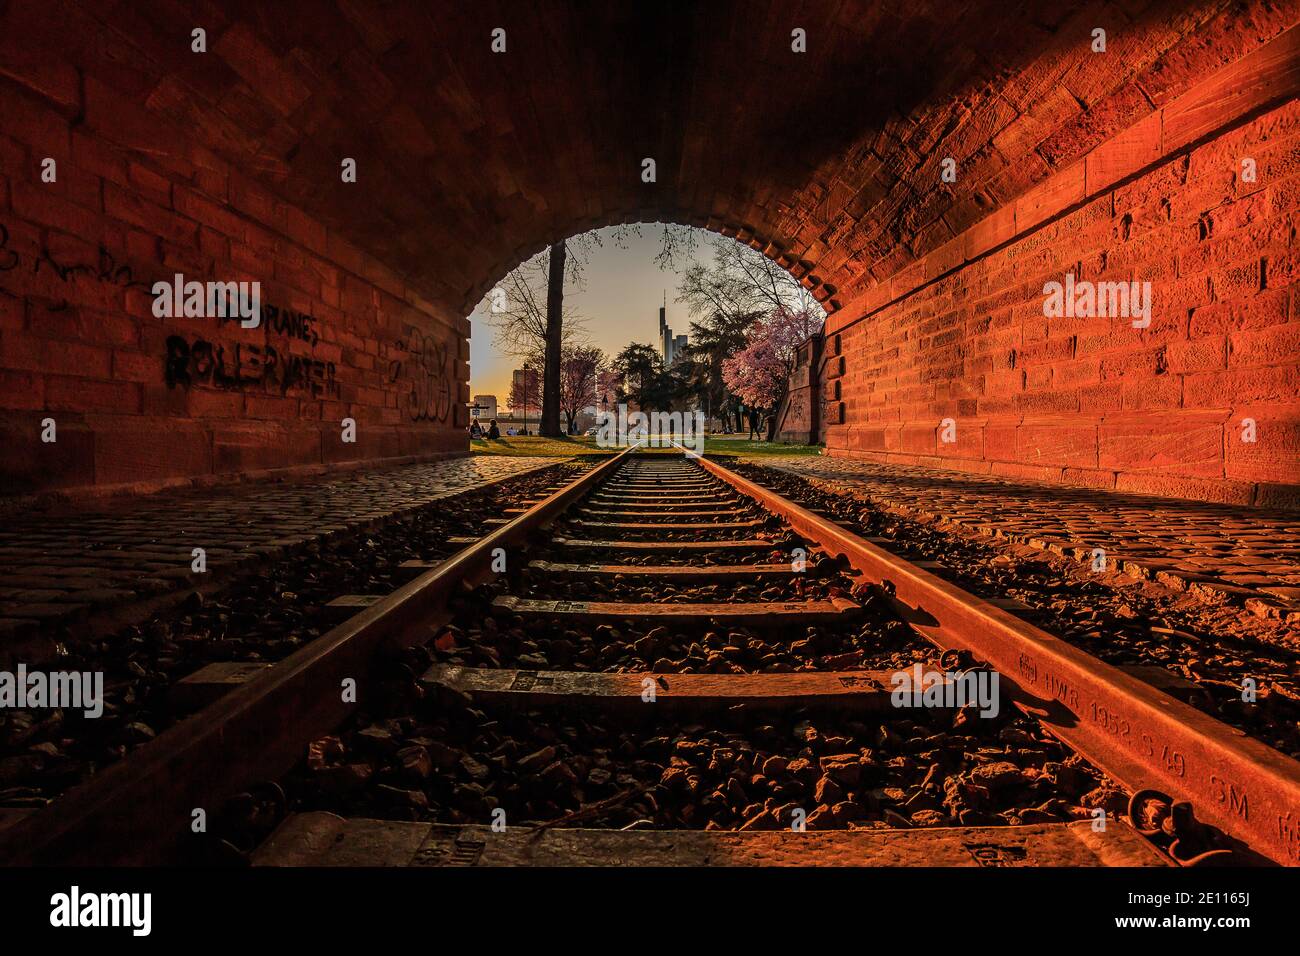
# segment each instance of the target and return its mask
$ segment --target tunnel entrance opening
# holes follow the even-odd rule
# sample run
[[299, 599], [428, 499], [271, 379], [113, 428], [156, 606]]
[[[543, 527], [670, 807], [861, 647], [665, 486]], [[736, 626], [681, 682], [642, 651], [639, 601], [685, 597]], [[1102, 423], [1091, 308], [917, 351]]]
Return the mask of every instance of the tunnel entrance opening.
[[[569, 434], [629, 434], [638, 430], [617, 427], [635, 417], [645, 426], [654, 413], [700, 415], [711, 432], [742, 431], [748, 408], [761, 412], [776, 437], [792, 406], [807, 407], [808, 395], [791, 396], [790, 383], [800, 347], [819, 335], [826, 312], [807, 287], [755, 243], [748, 244], [691, 226], [649, 222], [613, 226], [573, 235], [503, 274], [471, 314], [471, 389], [478, 407], [496, 409], [491, 418], [514, 425], [531, 408], [536, 416], [543, 404], [548, 324], [554, 305], [549, 294], [555, 278], [551, 255], [563, 255], [562, 331], [558, 359], [563, 427]], [[807, 411], [797, 416], [807, 430]]]

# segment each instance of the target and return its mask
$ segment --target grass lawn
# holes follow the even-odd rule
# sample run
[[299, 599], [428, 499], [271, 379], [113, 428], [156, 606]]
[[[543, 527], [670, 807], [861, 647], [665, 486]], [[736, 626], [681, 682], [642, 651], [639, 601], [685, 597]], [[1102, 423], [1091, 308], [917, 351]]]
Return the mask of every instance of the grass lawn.
[[[613, 454], [621, 449], [597, 447], [594, 437], [577, 436], [562, 438], [548, 438], [536, 436], [503, 437], [496, 440], [471, 440], [470, 449], [472, 454], [499, 455], [518, 457], [555, 457], [588, 454]], [[790, 455], [818, 455], [821, 450], [821, 446], [755, 442], [718, 436], [706, 438], [705, 455], [785, 456]], [[644, 451], [678, 454], [674, 448], [662, 449], [644, 449]]]
[[584, 454], [612, 454], [618, 450], [600, 448], [596, 446], [594, 437], [547, 438], [533, 435], [512, 437], [504, 435], [497, 440], [475, 439], [470, 441], [471, 454], [498, 455], [517, 457], [560, 457]]

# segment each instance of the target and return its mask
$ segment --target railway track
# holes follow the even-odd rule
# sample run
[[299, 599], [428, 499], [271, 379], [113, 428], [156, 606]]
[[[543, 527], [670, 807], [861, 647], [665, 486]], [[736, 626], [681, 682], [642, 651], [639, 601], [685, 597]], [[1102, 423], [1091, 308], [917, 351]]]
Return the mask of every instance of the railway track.
[[6, 709], [0, 713], [0, 829], [40, 807], [214, 699], [235, 682], [243, 681], [322, 635], [350, 613], [338, 597], [358, 593], [388, 592], [458, 549], [447, 538], [481, 528], [481, 515], [533, 503], [571, 480], [584, 464], [576, 462], [492, 480], [444, 499], [437, 504], [382, 514], [352, 514], [349, 524], [299, 546], [292, 555], [274, 555], [235, 578], [204, 587], [195, 575], [194, 590], [180, 592], [169, 607], [147, 614], [130, 612], [135, 621], [112, 631], [65, 635], [53, 627], [28, 654], [8, 649], [30, 668], [49, 667], [62, 672], [104, 674], [103, 714], [93, 720], [74, 709]]
[[[1027, 865], [1295, 864], [1300, 858], [1300, 763], [709, 460], [626, 453], [608, 460], [476, 539], [389, 595], [352, 595], [336, 603], [348, 617], [321, 639], [257, 673], [195, 675], [216, 700], [102, 774], [0, 834], [0, 858], [13, 863], [129, 863], [210, 859], [218, 835], [259, 864], [548, 865], [552, 864]], [[904, 673], [915, 693], [897, 693]]]

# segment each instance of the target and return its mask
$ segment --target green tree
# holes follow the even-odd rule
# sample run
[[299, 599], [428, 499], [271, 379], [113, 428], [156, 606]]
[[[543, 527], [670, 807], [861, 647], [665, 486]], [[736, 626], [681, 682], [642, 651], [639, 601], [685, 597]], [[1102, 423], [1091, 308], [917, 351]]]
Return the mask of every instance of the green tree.
[[649, 403], [658, 393], [657, 381], [663, 370], [660, 355], [651, 345], [632, 343], [622, 349], [613, 361], [612, 366], [621, 379], [618, 395], [620, 401], [633, 401], [642, 411], [653, 408]]
[[741, 419], [741, 402], [726, 386], [722, 372], [723, 361], [745, 348], [746, 334], [762, 313], [743, 313], [729, 314], [716, 310], [697, 321], [691, 321], [689, 343], [685, 352], [686, 374], [689, 388], [708, 415], [716, 415], [726, 421], [734, 414], [737, 429], [744, 428]]

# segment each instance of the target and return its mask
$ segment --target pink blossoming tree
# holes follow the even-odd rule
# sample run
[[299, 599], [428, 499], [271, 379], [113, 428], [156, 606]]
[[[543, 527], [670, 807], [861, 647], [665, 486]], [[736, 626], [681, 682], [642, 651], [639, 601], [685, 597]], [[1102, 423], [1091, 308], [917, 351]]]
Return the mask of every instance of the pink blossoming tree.
[[723, 380], [727, 388], [749, 406], [776, 410], [785, 397], [789, 379], [794, 369], [798, 347], [821, 329], [824, 319], [805, 310], [794, 311], [781, 306], [754, 324], [747, 334], [745, 347], [722, 363]]

